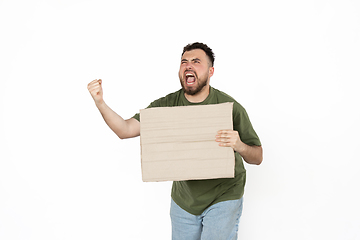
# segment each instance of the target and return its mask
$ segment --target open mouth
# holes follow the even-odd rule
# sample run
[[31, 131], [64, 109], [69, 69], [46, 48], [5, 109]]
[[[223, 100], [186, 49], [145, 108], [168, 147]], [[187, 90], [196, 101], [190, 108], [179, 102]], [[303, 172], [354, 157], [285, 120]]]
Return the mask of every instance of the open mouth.
[[191, 85], [195, 84], [196, 78], [194, 73], [191, 73], [189, 72], [185, 74], [186, 83], [187, 85]]

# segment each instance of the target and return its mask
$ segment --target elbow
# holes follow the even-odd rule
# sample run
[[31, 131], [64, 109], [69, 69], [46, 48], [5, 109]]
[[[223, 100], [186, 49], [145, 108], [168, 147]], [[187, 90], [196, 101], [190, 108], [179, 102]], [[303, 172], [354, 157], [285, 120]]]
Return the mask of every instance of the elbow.
[[263, 159], [263, 151], [262, 146], [259, 147], [260, 151], [260, 156], [258, 157], [256, 165], [260, 165], [262, 163]]
[[254, 146], [250, 149], [252, 149], [252, 154], [250, 155], [242, 155], [243, 159], [249, 164], [256, 165], [260, 165], [262, 163], [263, 159], [263, 153], [262, 146]]
[[258, 146], [257, 149], [258, 149], [258, 153], [256, 158], [254, 162], [253, 163], [253, 164], [258, 165], [260, 165], [262, 163], [263, 159], [263, 151], [262, 146]]
[[246, 163], [253, 165], [259, 165], [261, 164], [263, 159], [261, 158], [263, 157], [258, 157], [260, 158], [251, 158], [253, 159], [242, 158], [244, 159]]
[[257, 161], [253, 164], [257, 165], [260, 165], [262, 163], [263, 159], [262, 155], [258, 160], [257, 158]]
[[130, 137], [123, 135], [117, 135], [121, 140], [128, 139]]
[[127, 139], [139, 136], [139, 135], [127, 133], [125, 133], [121, 132], [123, 133], [115, 134], [122, 140]]
[[129, 138], [125, 135], [126, 134], [116, 132], [114, 133], [122, 140]]

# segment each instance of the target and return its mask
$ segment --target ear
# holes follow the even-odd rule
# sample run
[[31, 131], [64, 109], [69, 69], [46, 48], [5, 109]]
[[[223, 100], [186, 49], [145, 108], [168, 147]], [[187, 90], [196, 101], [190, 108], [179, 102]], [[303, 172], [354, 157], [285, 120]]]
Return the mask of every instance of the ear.
[[209, 77], [212, 77], [214, 73], [214, 67], [210, 67], [209, 70]]

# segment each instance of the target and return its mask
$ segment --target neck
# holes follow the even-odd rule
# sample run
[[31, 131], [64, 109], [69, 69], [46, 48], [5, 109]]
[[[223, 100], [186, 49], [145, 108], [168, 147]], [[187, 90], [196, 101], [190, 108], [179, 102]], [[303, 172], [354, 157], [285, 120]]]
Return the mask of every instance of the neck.
[[211, 86], [207, 85], [200, 91], [196, 94], [194, 95], [184, 94], [186, 99], [190, 102], [193, 103], [199, 103], [204, 101], [208, 96], [210, 92], [210, 87]]

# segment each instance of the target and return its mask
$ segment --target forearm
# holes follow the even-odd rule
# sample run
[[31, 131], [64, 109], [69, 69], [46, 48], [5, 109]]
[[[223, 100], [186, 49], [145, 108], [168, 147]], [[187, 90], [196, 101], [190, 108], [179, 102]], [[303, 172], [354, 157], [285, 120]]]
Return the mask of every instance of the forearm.
[[106, 123], [115, 134], [121, 139], [129, 138], [134, 137], [139, 135], [136, 130], [131, 126], [133, 125], [128, 123], [131, 121], [136, 121], [135, 119], [127, 120], [125, 120], [119, 115], [115, 112], [103, 101], [101, 103], [97, 103], [96, 105]]
[[250, 146], [246, 144], [243, 143], [238, 146], [238, 149], [240, 150], [236, 150], [243, 158], [248, 164], [251, 164], [260, 165], [263, 159], [263, 151], [261, 146]]

